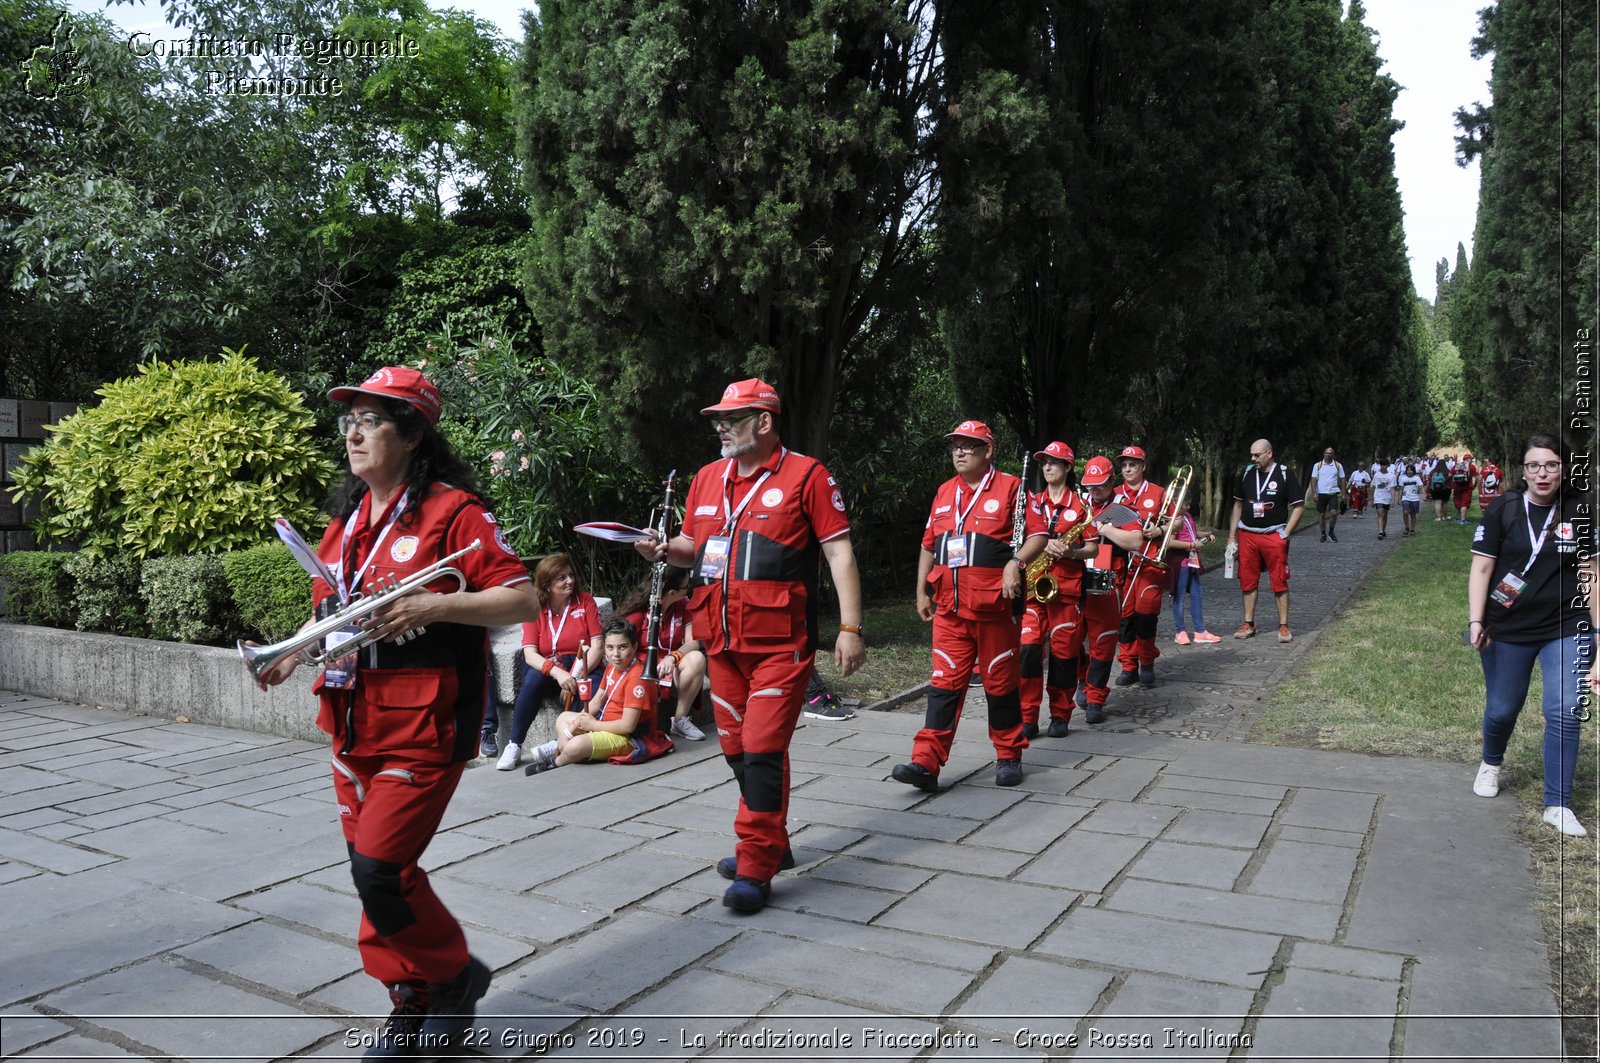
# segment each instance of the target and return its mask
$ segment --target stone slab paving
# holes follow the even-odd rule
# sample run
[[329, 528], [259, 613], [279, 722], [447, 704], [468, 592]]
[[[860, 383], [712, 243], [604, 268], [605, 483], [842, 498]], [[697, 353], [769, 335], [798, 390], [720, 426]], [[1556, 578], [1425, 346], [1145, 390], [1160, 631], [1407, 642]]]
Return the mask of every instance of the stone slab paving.
[[[790, 816], [799, 867], [775, 881], [772, 906], [751, 918], [723, 909], [713, 861], [731, 851], [732, 788], [715, 744], [680, 743], [679, 753], [644, 766], [571, 768], [530, 779], [480, 762], [468, 771], [424, 866], [497, 977], [480, 1010], [481, 1052], [501, 1058], [954, 1060], [959, 1059], [1559, 1059], [1560, 1028], [1514, 804], [1473, 799], [1457, 765], [1254, 746], [1238, 742], [1269, 684], [1287, 674], [1352, 587], [1348, 561], [1296, 540], [1296, 641], [1285, 648], [1268, 639], [1171, 651], [1155, 691], [1116, 690], [1109, 724], [1033, 743], [1023, 787], [995, 788], [977, 693], [937, 794], [922, 794], [887, 779], [909, 750], [920, 712], [864, 712], [851, 722], [803, 721]], [[358, 915], [326, 777], [326, 751], [318, 746], [0, 693], [0, 940], [0, 1048], [7, 1058], [355, 1058], [388, 1010], [382, 990], [361, 972], [353, 938]], [[1207, 603], [1214, 630], [1232, 629], [1237, 605], [1217, 579]]]
[[[772, 908], [752, 918], [724, 910], [711, 861], [729, 851], [732, 795], [715, 749], [693, 744], [643, 770], [602, 766], [529, 777], [474, 766], [424, 863], [497, 977], [481, 1015], [492, 1056], [616, 1058], [1558, 1059], [1559, 1029], [1529, 876], [1508, 803], [1470, 800], [1456, 766], [1093, 730], [1035, 743], [1026, 789], [995, 789], [980, 727], [959, 736], [945, 790], [922, 795], [885, 778], [918, 724], [913, 713], [865, 713], [848, 723], [806, 723], [808, 748], [876, 752], [877, 781], [821, 770], [796, 787], [792, 809], [799, 867], [776, 880]], [[0, 818], [0, 924], [11, 962], [0, 966], [5, 1055], [18, 1058], [336, 1058], [357, 1056], [387, 1003], [360, 970], [352, 939], [357, 915], [332, 806], [285, 817], [261, 811], [236, 735], [209, 736], [230, 764], [216, 769], [202, 756], [162, 764], [163, 781], [129, 767], [178, 723], [116, 731], [113, 713], [46, 714], [61, 749], [90, 727], [113, 745], [94, 783], [102, 797], [160, 786], [133, 823], [97, 818], [67, 772], [7, 770], [22, 795], [60, 790], [62, 799]], [[324, 754], [311, 745], [255, 747], [299, 782]], [[0, 694], [0, 721], [50, 708], [49, 702]], [[41, 834], [65, 822], [84, 829], [60, 841]]]

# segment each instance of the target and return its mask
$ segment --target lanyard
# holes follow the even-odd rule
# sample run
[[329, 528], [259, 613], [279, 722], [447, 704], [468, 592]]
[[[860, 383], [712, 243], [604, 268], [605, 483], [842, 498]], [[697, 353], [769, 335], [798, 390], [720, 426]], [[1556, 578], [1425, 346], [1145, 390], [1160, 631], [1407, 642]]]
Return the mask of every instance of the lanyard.
[[599, 706], [600, 718], [604, 718], [611, 705], [612, 693], [620, 683], [624, 681], [631, 672], [633, 667], [631, 662], [627, 668], [619, 668], [613, 665], [608, 665], [601, 681], [601, 688], [595, 700], [595, 704]]
[[1151, 482], [1144, 480], [1136, 491], [1129, 496], [1125, 490], [1122, 493], [1128, 501], [1129, 506], [1137, 511], [1137, 504]]
[[[409, 492], [408, 487], [397, 499], [390, 503], [387, 512], [388, 518], [369, 551], [365, 562], [361, 564], [350, 581], [346, 580], [344, 571], [354, 527], [360, 516], [360, 506], [350, 517], [343, 528], [340, 551], [339, 588], [341, 603], [346, 604], [351, 600], [352, 589], [360, 586], [362, 577], [377, 555], [379, 548], [403, 511]], [[369, 515], [371, 508], [371, 495], [369, 490], [365, 497]]]
[[994, 478], [995, 467], [991, 466], [974, 492], [971, 500], [967, 505], [965, 509], [961, 509], [961, 502], [962, 486], [959, 479], [955, 490], [955, 507], [959, 512], [955, 519], [954, 530], [957, 535], [964, 534], [964, 525], [967, 517], [981, 495], [989, 486]]
[[[735, 466], [737, 459], [729, 459], [723, 473], [723, 512], [724, 518], [723, 535], [731, 532], [745, 509], [762, 485], [772, 475], [773, 469], [765, 469], [737, 506], [730, 512], [731, 490], [730, 475]], [[782, 448], [779, 455], [778, 468], [787, 453], [787, 448]]]
[[1537, 560], [1554, 518], [1559, 497], [1553, 500], [1543, 526], [1536, 537], [1534, 534], [1531, 513], [1532, 504], [1524, 495], [1525, 517], [1532, 549], [1529, 560], [1523, 567], [1519, 575], [1525, 577]]
[[1065, 494], [1059, 504], [1052, 503], [1049, 498], [1048, 489], [1041, 496], [1041, 507], [1046, 517], [1047, 531], [1050, 535], [1054, 536], [1058, 520], [1062, 513], [1070, 506], [1072, 497], [1070, 490]]
[[[1258, 467], [1255, 471], [1255, 497], [1254, 501], [1259, 502], [1263, 501], [1262, 495], [1262, 491], [1264, 483], [1261, 477], [1261, 472]], [[1274, 463], [1267, 471], [1265, 483], [1271, 483], [1276, 470], [1276, 463]]]
[[551, 656], [559, 654], [559, 640], [568, 618], [572, 602], [570, 597], [563, 609], [560, 625], [556, 625], [552, 623], [553, 609], [544, 609], [544, 617], [547, 629], [551, 636]]

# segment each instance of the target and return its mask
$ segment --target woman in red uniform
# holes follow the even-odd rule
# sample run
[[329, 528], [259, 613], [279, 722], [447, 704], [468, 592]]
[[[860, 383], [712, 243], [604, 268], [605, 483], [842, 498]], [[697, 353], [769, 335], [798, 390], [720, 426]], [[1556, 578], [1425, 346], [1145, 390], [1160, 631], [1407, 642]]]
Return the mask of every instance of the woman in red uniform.
[[[436, 427], [441, 410], [436, 386], [416, 369], [382, 368], [362, 384], [332, 389], [330, 399], [351, 404], [340, 420], [350, 470], [318, 552], [338, 586], [313, 581], [317, 612], [331, 612], [382, 577], [401, 579], [478, 540], [480, 548], [452, 562], [467, 581], [451, 593], [416, 592], [400, 597], [368, 617], [361, 626], [381, 634], [383, 640], [328, 666], [312, 687], [320, 701], [318, 726], [334, 738], [333, 781], [354, 882], [363, 907], [358, 940], [365, 970], [387, 986], [395, 1009], [367, 1052], [367, 1057], [422, 1057], [452, 1053], [490, 982], [490, 969], [468, 953], [462, 928], [432, 890], [418, 860], [436, 831], [466, 763], [475, 755], [488, 679], [488, 627], [530, 619], [537, 603], [526, 571], [480, 498], [471, 492], [473, 473], [452, 451]], [[281, 684], [295, 669], [299, 657], [291, 655], [263, 678]]]
[[535, 621], [523, 624], [523, 647], [519, 670], [521, 674], [509, 740], [496, 763], [497, 770], [508, 771], [518, 766], [527, 734], [545, 696], [558, 689], [569, 700], [577, 693], [579, 678], [596, 678], [601, 661], [601, 626], [598, 605], [591, 594], [582, 587], [568, 554], [559, 553], [546, 556], [535, 568], [533, 583], [542, 605]]

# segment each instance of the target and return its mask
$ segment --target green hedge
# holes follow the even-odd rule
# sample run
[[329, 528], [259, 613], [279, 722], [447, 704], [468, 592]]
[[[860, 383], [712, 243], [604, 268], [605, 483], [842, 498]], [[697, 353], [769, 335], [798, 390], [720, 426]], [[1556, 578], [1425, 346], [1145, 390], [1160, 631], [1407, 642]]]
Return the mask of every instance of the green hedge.
[[243, 636], [266, 643], [278, 642], [298, 629], [311, 614], [311, 580], [286, 548], [279, 542], [223, 555], [222, 565], [238, 614]]
[[66, 569], [66, 562], [74, 555], [58, 552], [22, 551], [0, 555], [0, 582], [4, 583], [7, 606], [12, 616], [24, 623], [49, 626], [67, 626], [71, 624], [75, 606], [72, 580]]
[[11, 618], [20, 622], [182, 642], [228, 645], [239, 638], [276, 643], [295, 631], [310, 614], [310, 580], [285, 546], [276, 543], [228, 553], [138, 559], [127, 554], [99, 557], [83, 553], [25, 551], [0, 556], [0, 576]]
[[162, 640], [195, 643], [230, 643], [232, 633], [238, 629], [238, 613], [220, 554], [202, 554], [186, 556], [153, 558], [143, 562], [140, 586], [151, 637]]

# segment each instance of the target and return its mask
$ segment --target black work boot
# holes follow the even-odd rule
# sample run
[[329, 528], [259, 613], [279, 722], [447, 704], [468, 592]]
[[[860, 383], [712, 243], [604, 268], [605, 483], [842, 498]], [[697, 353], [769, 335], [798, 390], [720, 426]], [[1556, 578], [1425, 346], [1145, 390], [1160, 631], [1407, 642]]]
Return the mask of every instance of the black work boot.
[[394, 1007], [382, 1029], [377, 1036], [377, 1043], [363, 1052], [363, 1059], [390, 1059], [415, 1058], [421, 1054], [421, 1040], [419, 1036], [424, 1018], [425, 996], [414, 986], [396, 983], [389, 988], [389, 994]]

